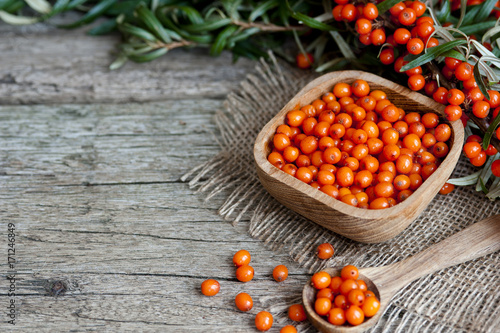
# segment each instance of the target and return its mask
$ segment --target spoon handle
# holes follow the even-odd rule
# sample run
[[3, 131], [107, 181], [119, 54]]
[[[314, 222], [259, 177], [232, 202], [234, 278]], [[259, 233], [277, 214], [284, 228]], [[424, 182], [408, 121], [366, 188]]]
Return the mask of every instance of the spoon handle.
[[484, 219], [470, 226], [450, 237], [440, 242], [413, 256], [399, 262], [386, 266], [372, 269], [372, 272], [367, 273], [374, 282], [384, 286], [387, 292], [392, 294], [416, 279], [439, 270], [465, 262], [500, 250], [500, 215], [496, 215]]

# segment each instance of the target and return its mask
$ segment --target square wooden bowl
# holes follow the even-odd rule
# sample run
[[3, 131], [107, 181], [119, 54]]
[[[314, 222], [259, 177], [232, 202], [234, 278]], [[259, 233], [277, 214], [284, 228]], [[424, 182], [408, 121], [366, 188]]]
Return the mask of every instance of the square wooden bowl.
[[[444, 112], [444, 106], [425, 96], [373, 74], [360, 71], [339, 71], [324, 75], [314, 80], [307, 85], [281, 109], [279, 113], [266, 124], [257, 137], [254, 147], [254, 155], [258, 175], [262, 184], [272, 196], [284, 205], [318, 224], [339, 234], [359, 242], [372, 243], [382, 242], [393, 238], [405, 229], [427, 206], [450, 176], [457, 162], [461, 152], [464, 138], [464, 130], [460, 120], [451, 123], [447, 121]], [[405, 201], [387, 209], [375, 210], [363, 209], [351, 206], [329, 196], [278, 169], [268, 162], [267, 157], [271, 151], [272, 139], [277, 127], [285, 122], [287, 112], [310, 103], [327, 92], [331, 92], [336, 83], [343, 82], [351, 84], [355, 79], [363, 79], [369, 83], [371, 90], [383, 90], [395, 105], [404, 109], [407, 113], [412, 112], [426, 113], [433, 112], [439, 115], [442, 122], [448, 123], [452, 130], [449, 146], [450, 150], [447, 156], [435, 172]]]

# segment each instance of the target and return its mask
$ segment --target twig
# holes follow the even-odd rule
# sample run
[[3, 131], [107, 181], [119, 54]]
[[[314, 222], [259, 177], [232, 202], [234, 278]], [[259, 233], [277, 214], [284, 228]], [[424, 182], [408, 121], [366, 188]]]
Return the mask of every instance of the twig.
[[297, 31], [310, 29], [308, 27], [304, 26], [282, 26], [271, 24], [266, 24], [251, 22], [233, 21], [232, 23], [245, 29], [252, 28], [259, 28], [261, 31], [272, 32]]
[[437, 66], [434, 62], [430, 62], [426, 64], [427, 68], [431, 71], [432, 75], [432, 78], [437, 81], [439, 77], [439, 80], [440, 84], [444, 87], [449, 90], [455, 87], [456, 86], [445, 78]]

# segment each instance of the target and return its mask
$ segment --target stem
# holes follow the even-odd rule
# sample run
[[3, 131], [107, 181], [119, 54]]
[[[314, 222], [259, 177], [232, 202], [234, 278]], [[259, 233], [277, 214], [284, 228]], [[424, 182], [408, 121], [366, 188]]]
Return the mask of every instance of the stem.
[[188, 46], [193, 45], [197, 44], [196, 43], [191, 41], [181, 40], [183, 41], [168, 43], [169, 44], [163, 43], [158, 43], [153, 45], [157, 48], [166, 48], [167, 50], [171, 50], [176, 48]]
[[432, 62], [427, 63], [426, 65], [428, 69], [432, 72], [432, 78], [437, 81], [438, 79], [442, 86], [449, 90], [455, 87], [456, 86], [445, 78], [435, 63], [431, 61]]

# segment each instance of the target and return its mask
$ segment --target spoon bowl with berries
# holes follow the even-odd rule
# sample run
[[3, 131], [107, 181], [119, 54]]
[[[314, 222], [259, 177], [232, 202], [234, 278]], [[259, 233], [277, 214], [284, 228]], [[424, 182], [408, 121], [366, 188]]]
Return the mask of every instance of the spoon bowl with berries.
[[500, 250], [500, 215], [494, 215], [480, 221], [415, 255], [398, 262], [386, 266], [365, 268], [358, 269], [351, 265], [340, 268], [329, 268], [314, 274], [310, 281], [304, 286], [302, 297], [305, 311], [310, 322], [321, 332], [335, 333], [362, 332], [376, 324], [393, 297], [398, 291], [414, 280], [442, 269], [469, 261]]

